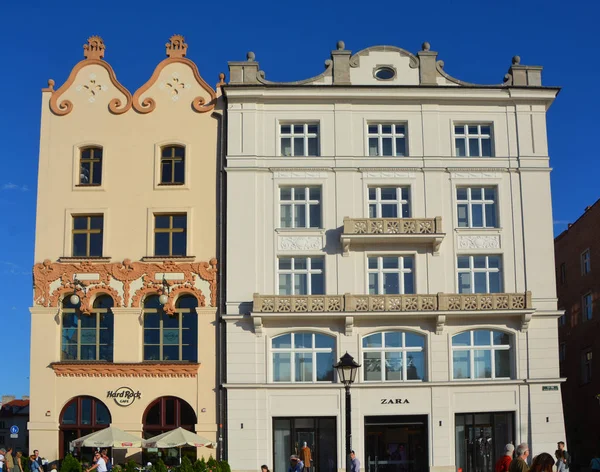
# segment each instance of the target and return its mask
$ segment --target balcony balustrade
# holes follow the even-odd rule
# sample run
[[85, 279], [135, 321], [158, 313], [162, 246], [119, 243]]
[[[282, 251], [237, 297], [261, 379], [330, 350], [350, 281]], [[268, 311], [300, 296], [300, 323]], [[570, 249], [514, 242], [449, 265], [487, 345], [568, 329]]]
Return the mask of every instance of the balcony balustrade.
[[386, 244], [411, 243], [432, 243], [434, 255], [439, 252], [439, 247], [445, 235], [442, 231], [441, 217], [429, 218], [351, 218], [345, 217], [343, 232], [340, 238], [343, 248], [343, 255], [348, 256], [352, 244], [367, 244], [371, 243]]

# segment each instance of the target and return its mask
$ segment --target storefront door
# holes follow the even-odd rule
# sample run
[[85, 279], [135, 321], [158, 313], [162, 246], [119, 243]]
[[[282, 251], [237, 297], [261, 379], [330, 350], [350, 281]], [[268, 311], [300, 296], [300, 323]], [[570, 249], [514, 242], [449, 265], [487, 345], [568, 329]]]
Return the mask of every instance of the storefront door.
[[[286, 472], [290, 464], [289, 459], [290, 455], [295, 454], [299, 456], [311, 456], [312, 462], [304, 464], [311, 467], [310, 472], [337, 472], [337, 457], [336, 418], [306, 417], [308, 418], [273, 418], [273, 449], [274, 453], [273, 464], [273, 472]], [[303, 451], [304, 443], [308, 449]]]
[[417, 416], [387, 416], [365, 417], [365, 459], [367, 472], [419, 472], [428, 470], [427, 415]]
[[493, 472], [495, 463], [502, 455], [506, 444], [510, 443], [514, 444], [514, 426], [513, 421], [514, 413], [481, 413], [457, 414], [455, 423], [456, 439], [456, 468], [462, 468], [463, 472]]

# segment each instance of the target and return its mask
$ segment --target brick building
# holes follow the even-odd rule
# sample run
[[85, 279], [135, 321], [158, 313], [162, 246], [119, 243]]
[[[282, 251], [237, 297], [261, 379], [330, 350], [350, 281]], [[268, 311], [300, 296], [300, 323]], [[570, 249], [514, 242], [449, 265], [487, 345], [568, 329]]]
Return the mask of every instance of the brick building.
[[597, 229], [600, 224], [600, 199], [588, 207], [580, 217], [555, 239], [555, 253], [559, 307], [565, 310], [565, 314], [559, 319], [559, 335], [560, 369], [561, 375], [567, 379], [562, 390], [567, 437], [569, 446], [575, 463], [586, 466], [597, 451], [600, 443], [600, 431], [597, 427], [600, 422], [600, 405], [597, 396], [600, 392], [600, 374], [599, 363], [593, 364], [593, 354], [600, 360], [600, 240]]

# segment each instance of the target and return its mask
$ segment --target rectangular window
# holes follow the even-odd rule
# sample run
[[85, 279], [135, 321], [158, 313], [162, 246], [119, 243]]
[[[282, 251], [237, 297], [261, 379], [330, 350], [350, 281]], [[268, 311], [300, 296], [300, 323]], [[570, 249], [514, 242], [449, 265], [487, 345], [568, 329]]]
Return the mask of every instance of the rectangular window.
[[406, 138], [407, 124], [368, 124], [368, 136], [369, 156], [392, 156], [401, 157], [408, 156]]
[[73, 215], [72, 240], [72, 255], [75, 257], [102, 257], [103, 249], [103, 215]]
[[582, 355], [581, 367], [582, 369], [582, 383], [584, 384], [588, 383], [592, 381], [592, 353], [591, 349], [583, 352]]
[[369, 187], [368, 194], [369, 218], [410, 218], [411, 213], [410, 198], [410, 187]]
[[307, 123], [291, 123], [287, 124], [280, 124], [281, 156], [291, 157], [319, 156], [319, 125]]
[[566, 358], [566, 343], [560, 343], [559, 348], [559, 362], [564, 362]]
[[280, 187], [280, 228], [321, 228], [321, 187]]
[[379, 295], [388, 294], [415, 294], [414, 273], [414, 257], [410, 256], [373, 256], [368, 258], [368, 272], [369, 294]]
[[582, 275], [585, 275], [591, 272], [591, 256], [590, 251], [591, 250], [587, 249], [581, 254], [581, 271]]
[[86, 186], [97, 186], [101, 185], [102, 173], [102, 157], [103, 149], [100, 147], [87, 147], [80, 150], [79, 185]]
[[559, 278], [561, 284], [565, 284], [566, 280], [566, 265], [565, 263], [561, 263], [560, 265], [560, 269]]
[[498, 293], [502, 292], [502, 275], [501, 256], [497, 255], [468, 255], [457, 257], [458, 289], [458, 293]]
[[592, 294], [590, 293], [586, 293], [582, 298], [582, 313], [583, 321], [587, 321], [592, 319], [593, 313], [593, 307]]
[[479, 228], [493, 228], [497, 227], [497, 207], [496, 188], [492, 187], [457, 187], [457, 205], [458, 227]]
[[492, 142], [492, 127], [488, 124], [462, 124], [454, 126], [455, 146], [456, 157], [490, 157], [493, 155]]
[[324, 257], [278, 257], [278, 269], [279, 291], [279, 295], [321, 295], [325, 293], [324, 272]]
[[158, 256], [177, 257], [186, 256], [187, 238], [187, 216], [184, 212], [180, 214], [154, 214], [154, 255]]

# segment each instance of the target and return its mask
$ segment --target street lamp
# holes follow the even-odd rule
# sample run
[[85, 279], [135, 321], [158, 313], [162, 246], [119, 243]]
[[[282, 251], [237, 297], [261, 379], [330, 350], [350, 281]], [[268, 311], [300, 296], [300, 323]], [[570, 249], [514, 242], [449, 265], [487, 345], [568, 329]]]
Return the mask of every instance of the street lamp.
[[346, 394], [346, 444], [346, 468], [348, 472], [350, 469], [350, 454], [352, 449], [351, 432], [351, 398], [350, 387], [352, 383], [354, 383], [360, 365], [355, 362], [353, 357], [347, 352], [340, 358], [340, 361], [333, 366], [337, 371], [338, 377], [344, 385]]

